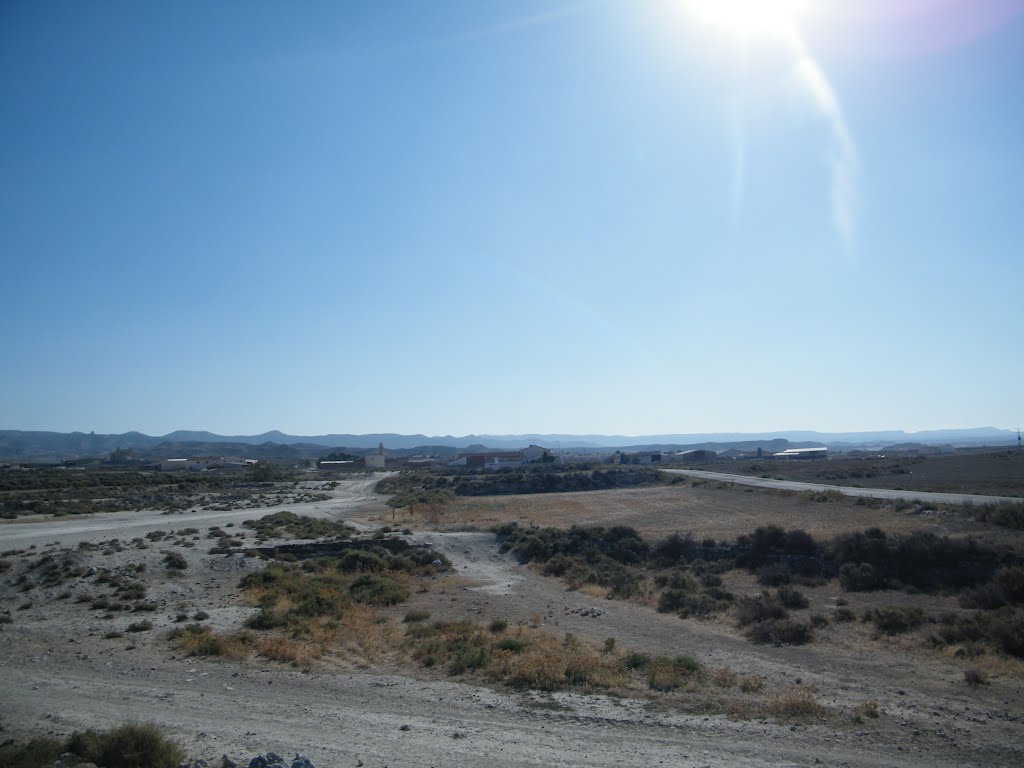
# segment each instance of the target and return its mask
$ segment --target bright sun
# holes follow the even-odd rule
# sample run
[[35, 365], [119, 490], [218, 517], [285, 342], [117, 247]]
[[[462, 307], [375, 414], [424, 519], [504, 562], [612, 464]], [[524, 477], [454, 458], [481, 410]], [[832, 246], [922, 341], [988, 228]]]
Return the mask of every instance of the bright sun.
[[739, 36], [746, 38], [782, 35], [786, 36], [794, 33], [796, 19], [806, 3], [805, 0], [685, 0], [686, 4], [700, 17], [707, 22], [723, 28]]

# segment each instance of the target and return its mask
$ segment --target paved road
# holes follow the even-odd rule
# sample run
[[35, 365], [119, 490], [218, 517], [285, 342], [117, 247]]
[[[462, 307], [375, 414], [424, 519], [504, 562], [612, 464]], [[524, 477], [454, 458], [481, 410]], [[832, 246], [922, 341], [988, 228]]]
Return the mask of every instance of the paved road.
[[1024, 503], [1024, 499], [1017, 497], [993, 496], [973, 494], [947, 493], [838, 486], [825, 484], [780, 480], [700, 470], [678, 469], [664, 469], [665, 472], [684, 475], [697, 478], [757, 487], [795, 491], [834, 491], [848, 496], [960, 505], [968, 503], [977, 504], [994, 504], [1007, 501], [1011, 502]]

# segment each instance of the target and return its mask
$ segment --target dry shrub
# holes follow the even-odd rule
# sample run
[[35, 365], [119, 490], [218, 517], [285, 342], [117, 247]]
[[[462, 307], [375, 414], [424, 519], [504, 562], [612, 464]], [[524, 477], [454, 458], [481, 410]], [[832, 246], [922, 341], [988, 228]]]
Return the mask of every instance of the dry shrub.
[[810, 623], [789, 619], [771, 619], [756, 622], [746, 627], [744, 634], [755, 643], [782, 645], [782, 644], [797, 645], [804, 644], [813, 640], [813, 632]]
[[737, 683], [737, 675], [727, 666], [714, 671], [711, 676], [714, 683], [721, 688], [733, 688]]
[[603, 659], [587, 648], [568, 655], [565, 661], [564, 679], [570, 685], [590, 686], [603, 689], [609, 689], [624, 685], [628, 679], [624, 672], [621, 663], [616, 659]]
[[675, 658], [659, 657], [652, 659], [648, 668], [648, 685], [652, 690], [669, 691], [682, 687], [692, 688], [701, 674], [699, 665], [692, 657], [680, 656]]
[[516, 655], [509, 651], [497, 651], [495, 655], [495, 664], [492, 670], [492, 675], [511, 687], [550, 691], [561, 689], [565, 684], [565, 666], [561, 657], [553, 653], [544, 654], [535, 651], [524, 655]]
[[43, 736], [35, 738], [20, 746], [14, 744], [12, 739], [0, 747], [0, 764], [8, 768], [37, 768], [44, 765], [51, 765], [62, 753], [66, 752], [66, 743], [56, 738]]
[[964, 671], [964, 679], [968, 686], [973, 687], [977, 687], [983, 685], [987, 685], [989, 681], [987, 675], [983, 670], [976, 668], [969, 668]]
[[597, 599], [604, 599], [608, 598], [608, 588], [595, 584], [582, 584], [576, 588], [576, 591], [581, 594]]
[[764, 688], [765, 680], [763, 677], [755, 675], [748, 675], [741, 678], [739, 683], [741, 691], [748, 693], [754, 693], [759, 692]]
[[450, 675], [475, 675], [516, 688], [552, 691], [575, 687], [609, 690], [624, 687], [629, 683], [630, 676], [617, 656], [599, 650], [569, 634], [560, 639], [542, 630], [524, 625], [512, 632], [500, 631], [495, 633], [492, 628], [466, 621], [412, 626], [406, 630], [406, 645], [412, 656], [424, 666], [445, 668]]
[[499, 618], [492, 621], [489, 626], [490, 631], [495, 634], [499, 634], [503, 632], [508, 628], [508, 621]]
[[833, 613], [833, 621], [837, 623], [846, 623], [854, 621], [856, 618], [854, 611], [845, 605], [837, 608]]
[[317, 648], [283, 637], [260, 637], [256, 642], [256, 648], [260, 655], [267, 659], [289, 663], [298, 667], [307, 667], [320, 655]]
[[244, 644], [235, 637], [215, 633], [211, 628], [196, 624], [192, 624], [180, 629], [174, 630], [171, 634], [171, 639], [189, 656], [208, 656], [232, 658], [241, 658], [247, 655], [247, 650]]
[[877, 701], [873, 700], [868, 700], [854, 707], [851, 713], [854, 723], [862, 723], [865, 718], [878, 719], [881, 714], [881, 710]]
[[875, 625], [879, 633], [889, 635], [903, 634], [917, 628], [925, 622], [927, 617], [922, 609], [915, 607], [886, 606], [881, 608], [876, 608], [870, 614], [870, 619]]
[[76, 755], [85, 761], [98, 764], [107, 768], [175, 768], [185, 759], [185, 754], [177, 744], [163, 735], [159, 728], [152, 724], [141, 724], [129, 723], [105, 732], [87, 731], [83, 733], [76, 732], [66, 742], [66, 751]]
[[340, 647], [349, 655], [364, 663], [372, 662], [396, 651], [402, 644], [402, 631], [395, 622], [379, 615], [374, 609], [361, 605], [353, 605], [334, 623], [327, 623], [324, 628], [326, 632], [331, 633], [330, 640]]
[[818, 702], [813, 693], [805, 687], [797, 686], [772, 697], [765, 705], [765, 711], [777, 717], [821, 717], [827, 713], [827, 708]]

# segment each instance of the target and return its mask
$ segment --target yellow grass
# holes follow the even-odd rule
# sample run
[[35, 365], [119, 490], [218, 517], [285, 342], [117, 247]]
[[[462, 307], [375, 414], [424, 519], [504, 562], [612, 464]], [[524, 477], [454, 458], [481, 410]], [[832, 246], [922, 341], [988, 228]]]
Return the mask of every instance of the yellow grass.
[[597, 599], [608, 599], [608, 588], [593, 584], [584, 584], [577, 588], [575, 592]]
[[712, 672], [711, 678], [714, 683], [720, 687], [725, 688], [733, 688], [737, 683], [737, 675], [728, 667], [723, 667]]
[[[921, 517], [909, 510], [901, 512], [885, 507], [874, 508], [857, 504], [851, 497], [815, 503], [800, 495], [730, 486], [693, 487], [679, 485], [601, 491], [486, 497], [457, 497], [445, 506], [440, 527], [457, 528], [469, 525], [484, 529], [506, 522], [562, 527], [574, 525], [625, 525], [633, 527], [649, 539], [663, 537], [675, 532], [691, 532], [698, 538], [732, 539], [768, 524], [804, 529], [817, 538], [828, 539], [840, 533], [882, 525], [888, 532], [908, 532], [922, 528]], [[965, 516], [953, 515], [929, 521], [929, 527], [940, 527], [939, 533], [956, 534], [977, 531], [984, 527]], [[425, 518], [419, 517], [412, 522], [422, 524]]]
[[818, 702], [812, 691], [802, 686], [795, 686], [770, 698], [763, 707], [767, 713], [780, 718], [805, 717], [821, 717], [828, 713], [828, 708]]

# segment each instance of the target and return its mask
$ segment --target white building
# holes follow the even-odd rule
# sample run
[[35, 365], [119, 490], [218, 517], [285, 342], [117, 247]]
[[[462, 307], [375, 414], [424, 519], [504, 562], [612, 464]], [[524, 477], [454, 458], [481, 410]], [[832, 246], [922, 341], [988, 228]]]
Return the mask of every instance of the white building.
[[542, 460], [546, 456], [550, 454], [549, 450], [539, 446], [531, 444], [531, 445], [520, 452], [522, 455], [525, 462], [533, 462]]
[[367, 455], [365, 458], [365, 467], [368, 469], [385, 469], [386, 461], [382, 441], [378, 448], [378, 452], [375, 454]]
[[165, 459], [160, 462], [160, 471], [178, 471], [182, 470], [197, 471], [208, 469], [222, 468], [225, 464], [225, 457], [201, 456], [202, 457], [176, 458]]
[[827, 459], [827, 447], [814, 447], [812, 448], [794, 448], [773, 454], [773, 458], [787, 460], [800, 460]]

